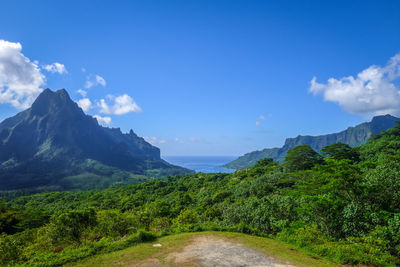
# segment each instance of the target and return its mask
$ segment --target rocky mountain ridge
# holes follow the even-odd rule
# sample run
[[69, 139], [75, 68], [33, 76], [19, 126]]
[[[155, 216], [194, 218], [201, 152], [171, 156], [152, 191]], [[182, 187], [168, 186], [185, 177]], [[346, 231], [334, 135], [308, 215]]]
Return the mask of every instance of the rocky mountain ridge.
[[294, 138], [287, 138], [283, 146], [279, 148], [268, 148], [261, 150], [248, 153], [231, 162], [224, 165], [224, 167], [235, 169], [247, 168], [255, 164], [259, 160], [265, 158], [271, 158], [280, 163], [284, 161], [287, 152], [295, 146], [307, 144], [308, 145], [318, 152], [324, 147], [331, 144], [341, 142], [349, 145], [353, 147], [359, 146], [366, 142], [371, 136], [395, 126], [397, 121], [400, 121], [400, 118], [389, 115], [383, 115], [381, 116], [376, 116], [369, 122], [362, 123], [356, 126], [347, 128], [346, 130], [336, 133], [317, 136], [304, 136], [300, 135]]

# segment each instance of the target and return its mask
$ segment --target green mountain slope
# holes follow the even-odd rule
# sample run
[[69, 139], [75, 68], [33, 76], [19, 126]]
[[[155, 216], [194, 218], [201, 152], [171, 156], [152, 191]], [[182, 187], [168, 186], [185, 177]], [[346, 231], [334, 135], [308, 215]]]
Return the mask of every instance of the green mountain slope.
[[0, 190], [46, 187], [54, 189], [84, 189], [104, 187], [117, 182], [126, 182], [130, 183], [135, 179], [135, 175], [145, 175], [150, 171], [154, 174], [179, 174], [191, 172], [189, 170], [170, 164], [160, 158], [160, 150], [136, 135], [132, 130], [124, 135], [119, 128], [108, 128], [100, 126], [95, 118], [87, 115], [70, 98], [65, 89], [54, 92], [46, 88], [38, 97], [30, 108], [0, 123]]
[[[305, 168], [289, 168], [267, 160], [260, 161], [252, 167], [231, 173], [197, 174], [170, 177], [165, 180], [157, 180], [129, 186], [113, 187], [102, 190], [49, 192], [15, 198], [7, 198], [7, 202], [0, 202], [0, 234], [0, 266], [56, 266], [88, 264], [94, 266], [117, 264], [121, 265], [137, 264], [157, 249], [171, 249], [164, 239], [154, 240], [158, 237], [176, 233], [212, 231], [237, 232], [260, 236], [267, 236], [291, 244], [294, 257], [300, 257], [302, 252], [310, 253], [313, 257], [332, 261], [341, 266], [400, 266], [400, 179], [400, 125], [373, 136], [363, 145], [346, 153], [334, 153], [326, 154]], [[144, 249], [140, 249], [136, 254], [130, 249], [113, 254], [109, 254], [147, 241], [153, 241]], [[299, 157], [291, 162], [303, 165], [310, 162], [310, 157]], [[265, 239], [258, 244], [266, 248], [271, 248]], [[343, 147], [330, 147], [338, 152], [343, 152]], [[318, 266], [314, 263], [304, 263], [304, 266]], [[134, 261], [125, 263], [129, 256]], [[301, 154], [301, 150], [296, 149], [292, 151]], [[162, 245], [153, 247], [156, 242]]]
[[396, 125], [396, 121], [400, 121], [400, 118], [397, 118], [390, 115], [385, 115], [383, 116], [377, 116], [372, 119], [371, 122], [366, 122], [337, 133], [317, 136], [302, 136], [300, 135], [295, 138], [287, 138], [283, 147], [279, 148], [268, 148], [258, 151], [254, 151], [246, 154], [231, 162], [227, 163], [224, 167], [235, 169], [247, 168], [255, 164], [259, 160], [265, 158], [272, 158], [276, 161], [282, 163], [284, 160], [287, 152], [294, 147], [300, 145], [308, 145], [318, 152], [324, 147], [331, 144], [339, 142], [347, 144], [353, 147], [359, 146], [363, 144], [373, 135], [375, 135], [382, 131], [393, 127]]

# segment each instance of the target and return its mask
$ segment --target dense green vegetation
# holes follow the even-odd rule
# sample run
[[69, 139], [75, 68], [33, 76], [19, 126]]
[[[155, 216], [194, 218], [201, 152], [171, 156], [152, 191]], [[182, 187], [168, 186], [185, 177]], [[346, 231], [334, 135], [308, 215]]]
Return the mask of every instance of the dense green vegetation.
[[43, 193], [9, 199], [0, 206], [0, 264], [58, 265], [95, 255], [119, 250], [168, 233], [201, 231], [206, 230], [232, 231], [262, 236], [270, 236], [299, 247], [313, 255], [343, 264], [363, 264], [381, 266], [394, 266], [400, 264], [400, 125], [372, 137], [364, 146], [353, 148], [344, 144], [333, 144], [324, 148], [320, 155], [305, 145], [296, 147], [288, 153], [285, 164], [280, 165], [269, 159], [263, 159], [250, 168], [237, 171], [231, 174], [199, 174], [175, 176], [162, 181], [150, 181], [139, 184], [92, 191]]
[[294, 138], [287, 138], [283, 147], [277, 148], [268, 148], [258, 151], [254, 151], [246, 154], [224, 165], [226, 168], [237, 169], [247, 168], [254, 165], [259, 160], [263, 158], [273, 158], [276, 162], [283, 163], [286, 157], [288, 151], [297, 146], [304, 145], [308, 145], [317, 152], [321, 152], [324, 147], [340, 142], [348, 145], [351, 147], [356, 147], [365, 143], [370, 137], [379, 133], [383, 130], [386, 130], [395, 126], [397, 121], [400, 121], [400, 118], [397, 118], [390, 115], [386, 115], [382, 116], [377, 116], [372, 119], [371, 122], [366, 122], [347, 129], [341, 132], [317, 136], [302, 136], [300, 135]]

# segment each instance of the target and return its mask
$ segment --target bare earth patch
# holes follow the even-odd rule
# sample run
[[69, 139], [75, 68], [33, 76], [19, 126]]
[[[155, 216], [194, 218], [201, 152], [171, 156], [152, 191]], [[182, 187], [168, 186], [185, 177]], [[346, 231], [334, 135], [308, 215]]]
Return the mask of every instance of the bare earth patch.
[[123, 250], [101, 255], [97, 255], [80, 261], [67, 264], [67, 266], [79, 266], [83, 267], [90, 266], [103, 266], [107, 267], [116, 266], [147, 267], [192, 267], [217, 266], [250, 267], [272, 266], [281, 267], [285, 266], [292, 267], [296, 266], [301, 267], [315, 266], [316, 267], [336, 267], [340, 265], [315, 258], [293, 248], [292, 246], [284, 244], [272, 239], [252, 236], [242, 234], [225, 232], [202, 232], [200, 233], [186, 233], [161, 237], [155, 242], [142, 243]]
[[292, 267], [292, 265], [281, 263], [272, 258], [268, 257], [257, 251], [246, 247], [241, 244], [235, 243], [224, 239], [211, 236], [200, 236], [193, 239], [191, 244], [187, 245], [181, 252], [175, 252], [168, 255], [165, 261], [173, 263], [173, 266], [218, 266], [222, 267], [226, 266], [233, 267], [244, 267], [248, 266], [255, 267], [272, 267], [270, 266], [279, 267], [288, 266]]

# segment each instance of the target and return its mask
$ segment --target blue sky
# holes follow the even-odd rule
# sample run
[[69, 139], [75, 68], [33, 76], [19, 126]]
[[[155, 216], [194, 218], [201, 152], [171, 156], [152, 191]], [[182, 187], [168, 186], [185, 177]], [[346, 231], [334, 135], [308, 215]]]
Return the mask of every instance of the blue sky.
[[[399, 77], [400, 73], [400, 1], [22, 1], [2, 1], [0, 14], [0, 58], [0, 120], [11, 116], [30, 103], [30, 98], [44, 88], [66, 88], [74, 100], [86, 106], [88, 114], [103, 117], [102, 123], [127, 131], [131, 129], [160, 147], [163, 155], [238, 155], [258, 149], [283, 145], [285, 138], [308, 134], [315, 135], [336, 132], [369, 119], [372, 115], [388, 113], [400, 115]], [[15, 79], [8, 78], [5, 68], [15, 70]], [[30, 63], [10, 60], [19, 57], [29, 59]], [[29, 90], [20, 89], [25, 84]]]

